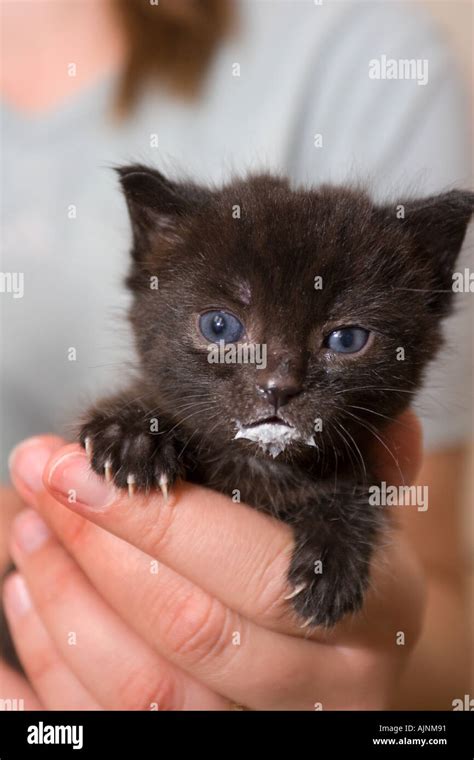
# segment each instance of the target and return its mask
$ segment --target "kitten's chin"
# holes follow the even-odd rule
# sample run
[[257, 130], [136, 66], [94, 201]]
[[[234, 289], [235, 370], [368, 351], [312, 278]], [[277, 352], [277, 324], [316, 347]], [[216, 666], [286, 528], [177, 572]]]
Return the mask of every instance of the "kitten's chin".
[[237, 423], [237, 431], [233, 440], [245, 439], [255, 443], [261, 448], [263, 452], [275, 458], [290, 446], [296, 443], [302, 443], [308, 446], [317, 447], [312, 436], [305, 437], [295, 428], [284, 424], [270, 423], [263, 423], [255, 425], [247, 426]]

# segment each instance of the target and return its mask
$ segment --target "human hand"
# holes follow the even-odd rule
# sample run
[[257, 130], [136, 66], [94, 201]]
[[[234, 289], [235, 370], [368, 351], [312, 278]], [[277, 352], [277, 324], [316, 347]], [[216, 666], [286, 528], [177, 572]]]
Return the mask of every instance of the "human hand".
[[[11, 527], [15, 517], [25, 505], [19, 496], [13, 488], [5, 484], [0, 487], [0, 575], [2, 579], [10, 563], [10, 559], [8, 546]], [[37, 709], [39, 704], [32, 690], [23, 678], [0, 660], [0, 700], [9, 698], [23, 701], [24, 709]], [[0, 637], [3, 655], [5, 643], [0, 629]], [[0, 615], [0, 628], [4, 621]]]
[[[331, 630], [301, 631], [284, 596], [288, 594], [286, 575], [292, 544], [291, 530], [285, 525], [212, 491], [185, 483], [177, 485], [168, 505], [158, 493], [130, 498], [90, 473], [85, 453], [75, 444], [59, 449], [60, 441], [45, 438], [53, 455], [43, 476], [46, 487], [31, 491], [24, 482], [25, 459], [38, 457], [38, 443], [26, 444], [13, 456], [12, 475], [19, 493], [39, 514], [30, 511], [18, 517], [13, 531], [12, 552], [23, 581], [12, 579], [6, 587], [6, 605], [18, 650], [30, 680], [44, 705], [144, 709], [158, 703], [160, 709], [228, 709], [234, 702], [255, 709], [383, 709], [388, 704], [394, 685], [420, 630], [423, 605], [423, 582], [416, 560], [400, 532], [378, 549], [372, 563], [371, 584], [362, 612], [345, 619]], [[373, 453], [379, 478], [395, 484], [413, 481], [421, 459], [420, 430], [412, 413], [406, 413], [384, 435], [390, 449], [396, 452], [402, 474], [382, 446]], [[13, 602], [27, 590], [33, 604], [20, 615]], [[396, 642], [399, 632], [404, 633], [405, 645]], [[70, 633], [75, 634], [76, 645], [67, 640]], [[52, 677], [61, 670], [65, 681]], [[72, 488], [77, 501], [69, 502]]]

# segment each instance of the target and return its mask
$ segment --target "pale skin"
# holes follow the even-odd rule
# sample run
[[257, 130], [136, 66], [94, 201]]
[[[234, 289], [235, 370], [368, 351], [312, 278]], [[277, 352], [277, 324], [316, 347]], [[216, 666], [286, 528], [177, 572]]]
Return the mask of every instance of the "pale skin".
[[[13, 523], [10, 548], [18, 570], [5, 584], [4, 598], [7, 614], [29, 682], [20, 682], [26, 704], [47, 709], [154, 709], [231, 709], [236, 702], [252, 709], [314, 710], [320, 703], [324, 709], [385, 709], [421, 628], [424, 604], [424, 578], [413, 552], [400, 534], [388, 535], [373, 562], [371, 585], [362, 612], [343, 621], [331, 631], [301, 629], [285, 597], [290, 592], [285, 579], [293, 539], [288, 527], [218, 494], [187, 484], [178, 484], [167, 504], [159, 492], [146, 496], [119, 493], [91, 473], [85, 453], [75, 444], [64, 447], [61, 439], [46, 436], [28, 440], [14, 451], [11, 462], [12, 479], [22, 500], [33, 509], [22, 510]], [[415, 417], [409, 412], [390, 428], [387, 440], [397, 455], [405, 483], [413, 480], [421, 458], [420, 431]], [[374, 450], [374, 461], [381, 478], [399, 484], [401, 475], [383, 447]], [[5, 668], [1, 681], [6, 695], [19, 688], [18, 678]], [[396, 644], [399, 631], [404, 633], [404, 645]], [[77, 501], [70, 503], [71, 488], [77, 492]]]
[[[284, 582], [286, 554], [292, 540], [287, 528], [221, 496], [189, 486], [181, 487], [170, 505], [165, 507], [158, 493], [145, 504], [140, 497], [124, 498], [103, 512], [72, 511], [73, 505], [65, 506], [43, 486], [42, 472], [53, 456], [48, 472], [63, 452], [61, 440], [46, 435], [22, 448], [32, 456], [20, 472], [20, 454], [13, 458], [13, 480], [17, 490], [1, 489], [0, 548], [3, 566], [9, 546], [34, 605], [22, 615], [14, 613], [14, 599], [26, 597], [13, 578], [5, 587], [11, 623], [28, 678], [24, 679], [0, 664], [1, 698], [23, 696], [26, 708], [148, 708], [157, 701], [163, 709], [228, 709], [236, 701], [255, 709], [313, 709], [318, 701], [329, 707], [451, 709], [452, 699], [469, 692], [466, 569], [461, 522], [469, 450], [463, 445], [426, 455], [417, 480], [430, 488], [429, 512], [397, 511], [399, 525], [392, 542], [380, 549], [373, 566], [373, 586], [362, 614], [338, 626], [323, 645], [320, 631], [308, 638], [290, 619]], [[20, 3], [2, 3], [3, 43], [1, 90], [7, 100], [22, 111], [38, 114], [47, 111], [122, 63], [125, 43], [105, 3], [30, 3], [26, 25]], [[392, 428], [405, 481], [412, 483], [421, 464], [421, 446], [416, 424], [410, 416], [405, 427]], [[34, 520], [31, 511], [14, 518], [27, 505], [49, 525], [51, 535], [42, 546], [28, 553], [21, 549], [20, 533]], [[380, 464], [380, 479], [400, 482], [389, 456]], [[406, 645], [395, 645], [394, 631], [405, 631]], [[77, 76], [68, 77], [66, 62], [77, 62]], [[67, 644], [67, 633], [78, 632], [77, 646]], [[153, 576], [149, 562], [158, 558], [160, 571]], [[241, 645], [232, 644], [231, 633], [241, 631]], [[165, 539], [156, 534], [169, 524]], [[257, 644], [259, 654], [248, 655]], [[383, 450], [373, 455], [383, 459]]]
[[[84, 451], [51, 435], [24, 441], [11, 456], [12, 478], [18, 493], [11, 512], [27, 504], [13, 520], [9, 545], [19, 571], [4, 585], [4, 604], [28, 679], [21, 678], [4, 665], [0, 667], [1, 698], [23, 697], [26, 708], [39, 709], [194, 709], [228, 710], [236, 703], [255, 709], [347, 709], [447, 707], [466, 684], [466, 637], [462, 594], [463, 580], [459, 557], [450, 557], [450, 533], [456, 534], [452, 518], [444, 533], [423, 529], [416, 554], [413, 550], [414, 531], [409, 527], [429, 515], [406, 508], [397, 512], [400, 529], [395, 528], [373, 560], [371, 587], [362, 612], [328, 632], [300, 630], [284, 597], [289, 593], [284, 579], [292, 540], [287, 527], [223, 496], [184, 483], [178, 486], [167, 505], [159, 492], [146, 497], [112, 493], [90, 473]], [[373, 453], [379, 477], [395, 484], [414, 481], [421, 458], [421, 434], [415, 417], [409, 411], [386, 432], [386, 440], [400, 463], [401, 475], [386, 450], [379, 446]], [[101, 506], [92, 510], [79, 500], [71, 504], [56, 488], [76, 488]], [[443, 543], [442, 564], [433, 562], [436, 546]], [[404, 633], [405, 645], [397, 644], [400, 631]], [[76, 645], [67, 637], [75, 633]], [[447, 520], [438, 509], [438, 519]]]
[[467, 514], [472, 502], [474, 448], [467, 443], [425, 454], [417, 481], [429, 487], [429, 510], [424, 513], [407, 510], [400, 514], [401, 529], [420, 560], [427, 580], [427, 600], [422, 632], [407, 669], [394, 698], [394, 707], [401, 709], [452, 709], [452, 700], [472, 691], [471, 653], [472, 643], [470, 622], [472, 602], [472, 570], [469, 556]]
[[[26, 708], [61, 709], [190, 709], [229, 710], [236, 703], [255, 709], [313, 710], [321, 704], [324, 709], [365, 709], [441, 707], [463, 688], [462, 651], [446, 653], [446, 639], [465, 646], [459, 591], [448, 566], [434, 567], [433, 555], [414, 554], [409, 526], [416, 513], [405, 508], [404, 527], [388, 536], [374, 558], [370, 588], [363, 611], [329, 632], [300, 630], [284, 597], [289, 593], [284, 579], [292, 540], [287, 527], [223, 496], [187, 484], [178, 486], [167, 505], [159, 492], [146, 497], [112, 493], [89, 472], [86, 455], [76, 446], [49, 435], [21, 443], [11, 458], [12, 478], [22, 502], [33, 509], [21, 510], [11, 526], [10, 550], [19, 571], [5, 584], [4, 603], [27, 679], [1, 666], [2, 698], [23, 695]], [[390, 449], [396, 452], [402, 474], [381, 446], [373, 452], [380, 477], [395, 484], [414, 481], [421, 457], [421, 436], [415, 417], [408, 412], [386, 434]], [[57, 488], [77, 489], [77, 501], [72, 503]], [[91, 511], [79, 497], [100, 505]], [[396, 644], [402, 631], [405, 645]], [[438, 679], [448, 679], [441, 690]]]

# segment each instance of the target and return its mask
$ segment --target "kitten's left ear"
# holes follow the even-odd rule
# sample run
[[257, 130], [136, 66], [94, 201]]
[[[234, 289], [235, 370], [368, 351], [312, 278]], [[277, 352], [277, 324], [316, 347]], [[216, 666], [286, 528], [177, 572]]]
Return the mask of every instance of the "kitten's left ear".
[[180, 218], [190, 214], [208, 198], [209, 192], [202, 188], [192, 184], [173, 182], [156, 170], [137, 164], [118, 168], [117, 171], [127, 203], [133, 234], [134, 242], [133, 257], [138, 260], [147, 254], [151, 236], [175, 237]]
[[431, 270], [433, 286], [434, 305], [443, 307], [450, 299], [443, 299], [442, 294], [435, 305], [435, 290], [452, 291], [452, 276], [457, 258], [465, 236], [468, 224], [474, 211], [474, 193], [469, 191], [455, 190], [438, 195], [400, 203], [390, 210], [392, 218], [396, 216], [397, 220], [406, 230], [415, 242], [425, 265]]

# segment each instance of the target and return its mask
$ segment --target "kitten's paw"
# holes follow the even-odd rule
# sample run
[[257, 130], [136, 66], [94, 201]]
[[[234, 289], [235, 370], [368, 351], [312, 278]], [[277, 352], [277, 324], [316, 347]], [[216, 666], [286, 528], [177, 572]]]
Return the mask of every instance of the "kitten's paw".
[[308, 547], [302, 546], [294, 553], [291, 564], [288, 578], [292, 591], [284, 598], [289, 600], [297, 614], [301, 629], [319, 626], [330, 627], [336, 624], [344, 615], [358, 611], [362, 607], [364, 594], [368, 581], [368, 563], [361, 560], [355, 563], [350, 556], [343, 556], [336, 550], [332, 557], [330, 549], [325, 550], [322, 560]]
[[153, 488], [160, 488], [166, 500], [176, 479], [181, 473], [173, 438], [165, 433], [151, 433], [146, 415], [142, 413], [134, 416], [129, 412], [121, 410], [115, 414], [105, 414], [98, 410], [92, 412], [90, 418], [84, 422], [80, 430], [79, 439], [89, 456], [91, 467], [97, 474], [106, 478], [120, 488], [126, 488], [131, 496], [138, 490], [149, 490]]

